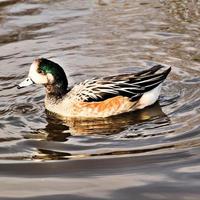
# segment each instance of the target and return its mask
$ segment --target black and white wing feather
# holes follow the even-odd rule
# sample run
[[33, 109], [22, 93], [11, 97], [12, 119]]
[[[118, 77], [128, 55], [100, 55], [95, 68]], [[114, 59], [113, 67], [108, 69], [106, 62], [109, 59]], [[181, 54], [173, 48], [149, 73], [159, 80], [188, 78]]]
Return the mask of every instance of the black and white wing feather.
[[130, 100], [134, 101], [139, 99], [144, 93], [149, 91], [153, 89], [163, 82], [169, 73], [171, 69], [172, 68], [169, 68], [163, 72], [157, 73], [156, 72], [164, 66], [158, 65], [157, 65], [149, 69], [138, 73], [132, 74], [126, 74], [106, 77], [104, 78], [87, 80], [75, 86], [70, 92], [75, 93], [79, 101], [80, 100], [86, 102], [91, 102], [102, 101], [112, 97], [119, 96], [125, 96], [130, 98]]

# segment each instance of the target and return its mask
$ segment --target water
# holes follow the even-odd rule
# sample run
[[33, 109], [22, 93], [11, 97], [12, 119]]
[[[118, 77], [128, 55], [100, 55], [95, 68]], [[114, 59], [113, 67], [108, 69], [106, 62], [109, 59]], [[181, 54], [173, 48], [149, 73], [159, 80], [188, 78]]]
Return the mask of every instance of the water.
[[[73, 0], [41, 1], [37, 0], [31, 1], [1, 0], [0, 5], [0, 62], [1, 66], [0, 81], [0, 114], [1, 118], [0, 127], [0, 199], [7, 200], [22, 199], [33, 200], [40, 199], [44, 200], [65, 199], [118, 199], [122, 200], [143, 199], [153, 200], [157, 199], [196, 200], [200, 199], [200, 155], [200, 124], [200, 54], [199, 50], [200, 44], [200, 5], [198, 1], [155, 0], [151, 1], [142, 0], [91, 1]], [[103, 120], [93, 121], [89, 120], [61, 121], [45, 112], [43, 100], [44, 96], [44, 89], [39, 86], [17, 90], [15, 85], [26, 77], [31, 63], [35, 57], [46, 57], [59, 63], [67, 73], [70, 85], [88, 78], [138, 71], [152, 66], [159, 63], [172, 67], [172, 71], [163, 86], [162, 93], [158, 103], [146, 109], [136, 112]]]

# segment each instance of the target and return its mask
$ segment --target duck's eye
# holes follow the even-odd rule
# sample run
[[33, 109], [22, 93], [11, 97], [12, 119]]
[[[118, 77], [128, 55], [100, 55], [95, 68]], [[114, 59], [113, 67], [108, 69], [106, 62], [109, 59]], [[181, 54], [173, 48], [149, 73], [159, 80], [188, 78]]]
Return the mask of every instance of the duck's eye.
[[45, 73], [40, 69], [38, 69], [38, 73], [43, 74]]

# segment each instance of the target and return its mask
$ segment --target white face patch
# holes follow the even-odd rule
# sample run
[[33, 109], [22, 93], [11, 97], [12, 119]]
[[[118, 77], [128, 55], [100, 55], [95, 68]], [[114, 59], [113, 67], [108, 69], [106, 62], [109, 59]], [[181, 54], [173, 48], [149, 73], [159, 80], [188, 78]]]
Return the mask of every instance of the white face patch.
[[48, 84], [53, 84], [54, 82], [54, 78], [52, 74], [48, 73], [47, 73], [46, 77], [47, 75]]
[[37, 60], [35, 60], [31, 65], [28, 76], [29, 77], [35, 82], [33, 83], [40, 84], [46, 84], [48, 83], [48, 79], [47, 76], [39, 73], [38, 72], [37, 70], [39, 66], [39, 61]]

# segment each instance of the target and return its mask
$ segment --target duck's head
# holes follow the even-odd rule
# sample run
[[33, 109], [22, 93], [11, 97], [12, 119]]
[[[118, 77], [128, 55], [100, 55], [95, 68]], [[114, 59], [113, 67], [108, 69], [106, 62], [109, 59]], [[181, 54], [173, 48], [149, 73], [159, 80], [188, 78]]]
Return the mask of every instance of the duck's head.
[[61, 66], [54, 62], [44, 58], [41, 58], [34, 60], [30, 67], [29, 73], [27, 78], [19, 84], [17, 86], [18, 89], [20, 89], [33, 84], [43, 84], [46, 88], [47, 93], [50, 94], [54, 95], [61, 96], [67, 92], [68, 82], [64, 71]]

